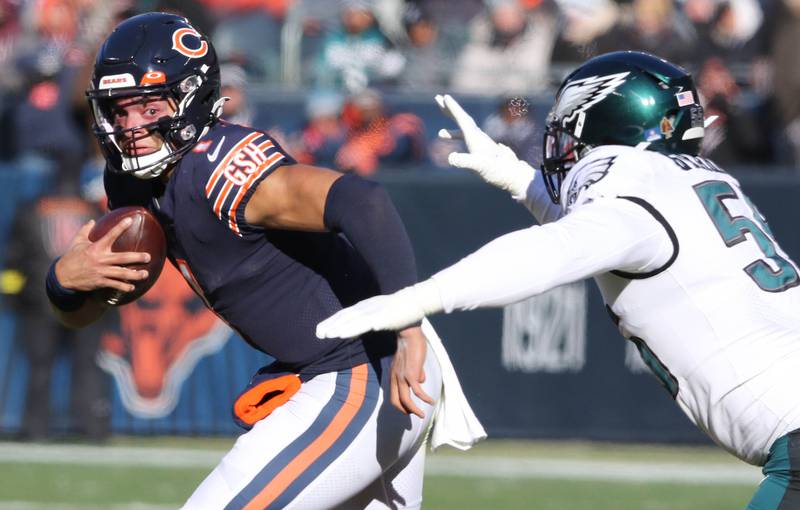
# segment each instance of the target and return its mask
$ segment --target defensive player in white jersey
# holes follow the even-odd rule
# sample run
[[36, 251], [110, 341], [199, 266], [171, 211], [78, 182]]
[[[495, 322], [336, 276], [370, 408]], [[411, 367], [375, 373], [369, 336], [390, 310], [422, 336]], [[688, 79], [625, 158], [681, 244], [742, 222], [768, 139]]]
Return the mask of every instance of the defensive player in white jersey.
[[451, 154], [451, 164], [477, 171], [485, 180], [507, 190], [529, 207], [541, 225], [507, 234], [423, 282], [390, 295], [371, 298], [335, 314], [317, 327], [319, 337], [351, 337], [369, 330], [398, 329], [433, 313], [506, 305], [573, 281], [594, 277], [619, 331], [637, 346], [643, 358], [688, 417], [722, 447], [748, 463], [763, 466], [765, 476], [748, 509], [800, 509], [800, 396], [800, 274], [796, 265], [779, 246], [762, 216], [741, 190], [737, 180], [706, 159], [697, 156], [705, 122], [692, 79], [684, 70], [648, 54], [620, 51], [589, 60], [564, 80], [548, 119], [542, 170], [537, 172], [484, 134], [450, 96], [436, 97], [442, 108], [458, 122], [470, 154]]

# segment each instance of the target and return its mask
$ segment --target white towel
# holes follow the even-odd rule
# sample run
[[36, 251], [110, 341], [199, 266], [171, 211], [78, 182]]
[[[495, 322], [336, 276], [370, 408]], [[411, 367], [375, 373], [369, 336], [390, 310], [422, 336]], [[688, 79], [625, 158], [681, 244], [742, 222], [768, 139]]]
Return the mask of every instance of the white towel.
[[434, 450], [443, 444], [447, 444], [462, 450], [467, 450], [479, 441], [487, 437], [486, 432], [471, 408], [464, 394], [454, 368], [445, 348], [435, 330], [427, 319], [422, 320], [422, 330], [428, 340], [429, 345], [437, 358], [441, 369], [442, 381], [442, 390], [440, 399], [434, 413], [434, 422], [430, 439], [431, 449]]

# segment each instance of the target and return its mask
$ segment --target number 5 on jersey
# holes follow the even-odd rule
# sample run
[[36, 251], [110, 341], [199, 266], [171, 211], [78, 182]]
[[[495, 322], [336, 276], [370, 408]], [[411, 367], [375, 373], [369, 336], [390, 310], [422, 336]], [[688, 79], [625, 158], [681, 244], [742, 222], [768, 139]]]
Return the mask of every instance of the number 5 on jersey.
[[[800, 276], [795, 266], [789, 261], [778, 254], [774, 237], [769, 228], [756, 208], [746, 197], [742, 196], [727, 182], [713, 180], [694, 185], [695, 190], [726, 245], [731, 247], [747, 240], [746, 233], [750, 233], [761, 251], [773, 264], [772, 267], [765, 259], [757, 259], [746, 266], [744, 270], [761, 289], [768, 292], [781, 292], [800, 284]], [[743, 201], [751, 217], [741, 216], [732, 216], [724, 201], [730, 199]]]

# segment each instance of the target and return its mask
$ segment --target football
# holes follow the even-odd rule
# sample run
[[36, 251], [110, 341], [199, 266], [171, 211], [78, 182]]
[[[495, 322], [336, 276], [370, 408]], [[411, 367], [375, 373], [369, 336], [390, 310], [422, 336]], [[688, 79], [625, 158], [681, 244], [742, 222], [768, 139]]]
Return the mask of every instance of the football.
[[89, 234], [89, 240], [95, 242], [101, 238], [111, 229], [125, 218], [130, 217], [133, 221], [132, 225], [121, 234], [112, 245], [112, 252], [148, 252], [151, 257], [150, 262], [145, 264], [133, 264], [127, 267], [138, 270], [143, 269], [148, 270], [148, 279], [130, 282], [136, 287], [133, 291], [124, 293], [114, 289], [100, 289], [95, 292], [95, 297], [113, 306], [117, 306], [129, 303], [137, 299], [150, 289], [158, 279], [166, 259], [166, 239], [162, 228], [158, 221], [152, 213], [143, 207], [133, 206], [116, 209], [103, 216], [98, 220]]

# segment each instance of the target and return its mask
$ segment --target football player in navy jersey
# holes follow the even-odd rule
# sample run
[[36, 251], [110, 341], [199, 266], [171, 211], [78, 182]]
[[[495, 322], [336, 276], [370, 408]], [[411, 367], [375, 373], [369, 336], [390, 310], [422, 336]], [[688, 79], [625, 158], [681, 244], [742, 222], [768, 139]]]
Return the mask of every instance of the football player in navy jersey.
[[[182, 17], [161, 13], [148, 13], [128, 19], [117, 27], [99, 51], [88, 95], [95, 119], [94, 131], [107, 161], [105, 183], [111, 209], [131, 205], [144, 205], [157, 216], [167, 236], [169, 257], [202, 299], [248, 343], [278, 360], [259, 371], [234, 405], [237, 422], [248, 430], [188, 500], [185, 509], [326, 508], [420, 508], [425, 439], [442, 386], [440, 364], [417, 325], [396, 334], [380, 333], [367, 340], [329, 342], [315, 338], [315, 324], [338, 310], [377, 293], [393, 292], [417, 281], [413, 253], [398, 214], [380, 186], [352, 175], [298, 164], [265, 132], [219, 120], [224, 99], [219, 97], [219, 67], [211, 42]], [[92, 223], [85, 225], [66, 254], [52, 264], [47, 283], [50, 298], [63, 322], [79, 328], [99, 317], [107, 306], [89, 297], [92, 290], [106, 287], [128, 292], [146, 273], [125, 267], [149, 259], [146, 253], [111, 253], [110, 246], [130, 223], [122, 222], [96, 243], [87, 239]]]

